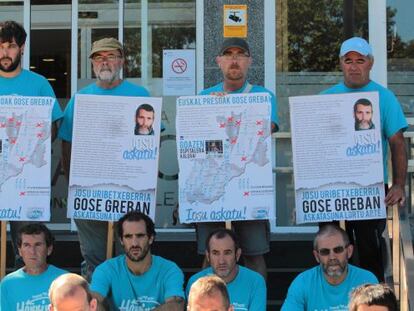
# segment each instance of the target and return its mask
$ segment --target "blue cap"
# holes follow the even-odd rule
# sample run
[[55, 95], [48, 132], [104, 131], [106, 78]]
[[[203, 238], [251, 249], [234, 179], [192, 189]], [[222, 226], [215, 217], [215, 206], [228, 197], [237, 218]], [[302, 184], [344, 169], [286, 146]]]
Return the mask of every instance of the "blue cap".
[[371, 47], [365, 39], [358, 37], [353, 37], [343, 42], [341, 46], [340, 53], [340, 57], [344, 56], [348, 53], [353, 51], [358, 53], [364, 56], [372, 55], [372, 49]]

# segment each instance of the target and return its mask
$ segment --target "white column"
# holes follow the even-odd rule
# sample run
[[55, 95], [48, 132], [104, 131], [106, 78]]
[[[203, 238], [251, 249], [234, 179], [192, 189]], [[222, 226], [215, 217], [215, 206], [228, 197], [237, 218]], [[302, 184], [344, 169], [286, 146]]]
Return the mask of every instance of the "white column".
[[23, 26], [27, 34], [25, 45], [25, 49], [24, 50], [22, 67], [25, 69], [29, 69], [30, 63], [30, 39], [31, 19], [31, 9], [30, 0], [24, 0], [23, 13]]
[[146, 88], [148, 88], [148, 0], [141, 0], [141, 85], [145, 87]]
[[[123, 45], [124, 41], [124, 0], [119, 0], [118, 7], [118, 39]], [[123, 75], [123, 69], [121, 69], [120, 76], [122, 79]]]
[[369, 8], [368, 12], [369, 26], [369, 42], [372, 47], [374, 56], [374, 65], [371, 71], [371, 79], [387, 88], [387, 59], [386, 14], [386, 0], [369, 0], [368, 2]]
[[203, 0], [196, 0], [196, 89], [197, 93], [204, 89], [204, 4]]
[[72, 0], [71, 15], [71, 97], [75, 94], [77, 90], [78, 70], [78, 0]]

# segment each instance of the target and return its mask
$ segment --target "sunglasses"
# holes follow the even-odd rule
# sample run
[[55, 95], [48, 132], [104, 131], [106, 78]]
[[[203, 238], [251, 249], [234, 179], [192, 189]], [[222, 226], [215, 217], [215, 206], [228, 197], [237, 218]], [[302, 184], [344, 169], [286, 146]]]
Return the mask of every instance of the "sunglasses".
[[338, 246], [332, 249], [324, 248], [322, 248], [316, 251], [322, 256], [328, 256], [331, 252], [332, 251], [336, 254], [340, 254], [344, 252], [344, 250], [349, 246], [347, 245], [345, 246]]

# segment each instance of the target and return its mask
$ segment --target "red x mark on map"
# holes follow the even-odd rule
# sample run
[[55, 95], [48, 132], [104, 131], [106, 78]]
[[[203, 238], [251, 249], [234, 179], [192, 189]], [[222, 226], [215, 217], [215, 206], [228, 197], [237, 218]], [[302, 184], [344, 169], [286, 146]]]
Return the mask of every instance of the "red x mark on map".
[[220, 123], [219, 127], [221, 128], [225, 128], [225, 123]]
[[264, 131], [262, 130], [261, 130], [257, 132], [258, 137], [259, 136], [263, 136], [264, 135]]
[[42, 123], [38, 123], [37, 122], [36, 127], [38, 127], [38, 128], [43, 126], [43, 124]]
[[236, 125], [239, 126], [240, 126], [241, 122], [241, 120], [237, 120], [239, 121], [236, 121]]
[[241, 161], [247, 161], [247, 157], [246, 156], [242, 156], [241, 159]]
[[250, 192], [245, 192], [244, 191], [243, 196], [249, 196]]
[[24, 162], [25, 161], [25, 157], [19, 157], [19, 160], [20, 162]]
[[230, 142], [231, 144], [235, 144], [237, 142], [237, 138], [231, 138]]
[[38, 133], [37, 136], [38, 138], [42, 138], [43, 137], [43, 133]]
[[263, 121], [261, 120], [257, 120], [256, 123], [256, 125], [262, 125]]
[[228, 121], [231, 122], [235, 119], [232, 117], [228, 117]]
[[20, 192], [19, 195], [21, 196], [25, 196], [26, 192]]

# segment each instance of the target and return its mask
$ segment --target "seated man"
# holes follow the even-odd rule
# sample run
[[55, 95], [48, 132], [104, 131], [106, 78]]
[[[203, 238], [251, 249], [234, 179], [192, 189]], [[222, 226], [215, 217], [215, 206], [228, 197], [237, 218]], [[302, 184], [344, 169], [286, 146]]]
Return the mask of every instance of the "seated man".
[[1, 310], [46, 310], [49, 304], [48, 291], [50, 285], [55, 278], [67, 272], [47, 263], [47, 257], [53, 252], [53, 237], [51, 233], [45, 225], [37, 223], [33, 223], [20, 228], [17, 235], [18, 252], [24, 263], [24, 267], [6, 276], [0, 284], [1, 290]]
[[223, 280], [216, 276], [206, 276], [200, 278], [195, 282], [191, 288], [189, 295], [188, 302], [187, 311], [232, 311], [235, 309], [230, 305], [228, 292], [225, 284]]
[[121, 310], [167, 310], [171, 311], [184, 309], [184, 296], [183, 289], [184, 277], [182, 272], [175, 263], [158, 256], [152, 255], [150, 249], [155, 237], [155, 230], [153, 221], [146, 215], [139, 212], [133, 211], [124, 215], [118, 222], [118, 235], [125, 252], [125, 254], [106, 261], [97, 267], [92, 276], [91, 290], [108, 299], [110, 304]]
[[266, 309], [266, 286], [264, 278], [258, 273], [254, 271], [239, 265], [237, 263], [241, 255], [241, 250], [236, 236], [233, 231], [225, 229], [219, 229], [212, 232], [208, 237], [206, 241], [206, 257], [211, 266], [192, 276], [189, 281], [186, 290], [187, 297], [194, 282], [201, 277], [208, 275], [214, 274], [221, 278], [226, 283], [230, 297], [230, 301], [236, 310], [262, 311]]
[[334, 224], [327, 224], [320, 229], [315, 238], [313, 254], [316, 260], [320, 265], [304, 272], [298, 275], [292, 283], [289, 288], [286, 299], [282, 307], [281, 311], [304, 310], [347, 310], [347, 306], [349, 301], [349, 294], [354, 288], [367, 283], [378, 283], [377, 278], [369, 271], [348, 264], [348, 261], [352, 255], [353, 247], [350, 243], [346, 232]]
[[386, 311], [395, 311], [399, 310], [396, 297], [393, 291], [388, 285], [384, 284], [366, 284], [355, 289], [352, 293], [349, 306], [349, 311], [373, 311], [377, 310]]
[[51, 284], [49, 292], [50, 304], [49, 311], [71, 311], [75, 310], [90, 311], [97, 311], [97, 299], [93, 297], [89, 289], [89, 285], [85, 279], [77, 274], [68, 273], [59, 277]]

